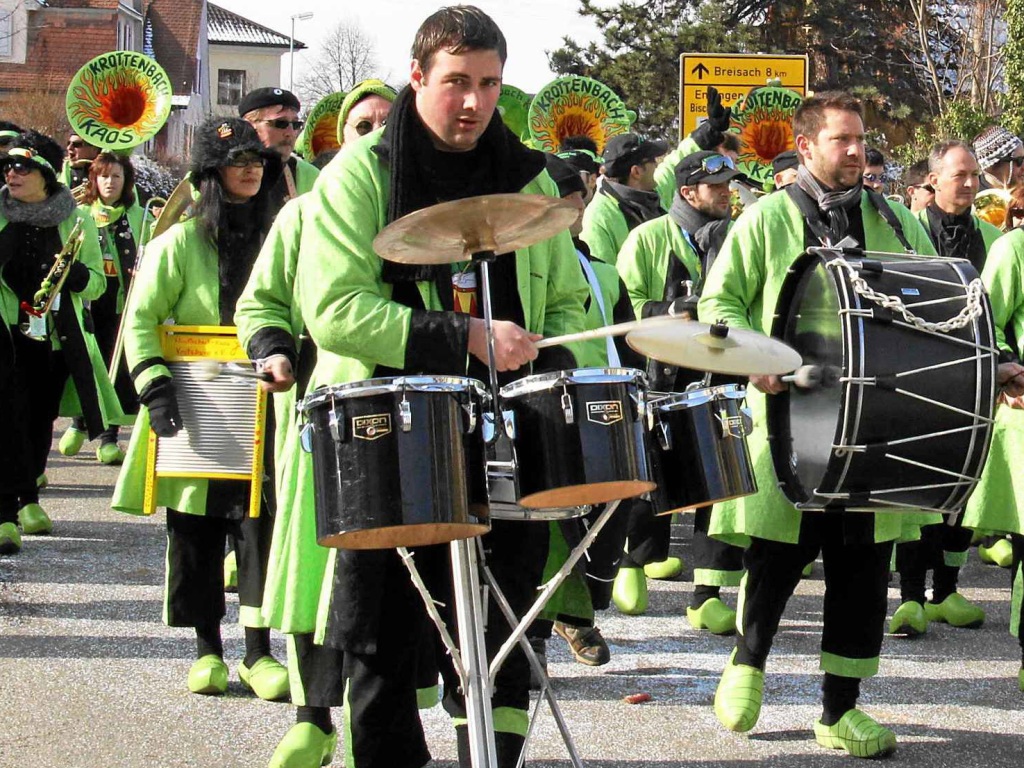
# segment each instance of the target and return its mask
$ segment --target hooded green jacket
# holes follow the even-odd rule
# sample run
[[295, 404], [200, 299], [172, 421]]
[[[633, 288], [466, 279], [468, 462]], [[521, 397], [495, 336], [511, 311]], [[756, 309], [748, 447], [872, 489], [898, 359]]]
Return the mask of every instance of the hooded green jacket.
[[[779, 293], [789, 267], [805, 248], [805, 223], [796, 205], [785, 192], [767, 196], [744, 212], [734, 224], [706, 278], [698, 309], [700, 322], [711, 323], [722, 320], [735, 327], [770, 333]], [[802, 513], [793, 506], [778, 487], [766, 434], [765, 395], [751, 386], [746, 395], [754, 417], [754, 430], [748, 441], [759, 489], [755, 495], [715, 505], [710, 528], [710, 534], [742, 543], [749, 536], [794, 544], [798, 539]], [[903, 248], [890, 227], [875, 209], [866, 193], [862, 193], [861, 206], [866, 247], [878, 251], [903, 252]], [[935, 255], [934, 247], [920, 222], [903, 206], [891, 205], [902, 225], [905, 236], [918, 254]], [[876, 513], [875, 518], [875, 538], [879, 543], [901, 537], [901, 514]]]

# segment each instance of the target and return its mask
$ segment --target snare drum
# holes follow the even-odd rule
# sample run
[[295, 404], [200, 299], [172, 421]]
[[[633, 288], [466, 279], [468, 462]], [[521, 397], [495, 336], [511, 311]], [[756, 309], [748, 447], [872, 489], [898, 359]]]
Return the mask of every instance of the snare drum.
[[[927, 509], [945, 512], [959, 510], [978, 481], [991, 438], [997, 363], [991, 310], [974, 268], [965, 260], [930, 259], [842, 259], [828, 255], [806, 254], [794, 261], [780, 293], [772, 335], [785, 341], [821, 372], [819, 385], [807, 388], [791, 387], [786, 393], [768, 398], [767, 421], [772, 457], [783, 493], [799, 508], [820, 510]], [[903, 305], [914, 320], [889, 307]]]
[[667, 514], [753, 494], [758, 491], [746, 439], [752, 425], [749, 414], [743, 406], [744, 388], [730, 384], [663, 395], [651, 394], [651, 460], [659, 487], [651, 495], [656, 514]]
[[482, 413], [489, 396], [480, 381], [459, 377], [410, 376], [369, 380], [317, 389], [299, 405], [307, 420], [303, 433], [303, 445], [313, 456], [317, 541], [324, 546], [351, 549], [380, 549], [440, 544], [480, 535], [489, 530]]
[[511, 412], [505, 423], [506, 433], [512, 438], [518, 483], [518, 503], [524, 507], [553, 509], [593, 505], [637, 496], [654, 488], [647, 465], [643, 424], [646, 401], [645, 374], [635, 369], [610, 369], [592, 368], [571, 370], [530, 376], [503, 387], [500, 392], [503, 410]]

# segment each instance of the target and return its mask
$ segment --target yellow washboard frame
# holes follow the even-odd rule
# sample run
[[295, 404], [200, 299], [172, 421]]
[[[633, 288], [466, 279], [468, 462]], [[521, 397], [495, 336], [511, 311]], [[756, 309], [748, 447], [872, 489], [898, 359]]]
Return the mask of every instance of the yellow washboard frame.
[[[262, 387], [256, 387], [254, 445], [251, 473], [168, 472], [156, 473], [160, 438], [150, 428], [145, 477], [143, 513], [150, 516], [156, 512], [158, 478], [226, 479], [250, 481], [249, 517], [255, 518], [259, 516], [262, 491], [264, 442], [265, 438], [267, 394]], [[229, 326], [193, 326], [166, 324], [158, 327], [163, 357], [168, 362], [191, 362], [210, 359], [222, 362], [248, 362], [248, 357], [237, 339], [237, 328]]]

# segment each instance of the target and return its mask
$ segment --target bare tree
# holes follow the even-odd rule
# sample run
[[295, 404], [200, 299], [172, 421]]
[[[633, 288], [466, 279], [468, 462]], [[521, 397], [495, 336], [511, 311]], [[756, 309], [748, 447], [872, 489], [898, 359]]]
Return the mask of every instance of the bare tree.
[[372, 39], [351, 21], [342, 20], [332, 28], [320, 46], [311, 66], [297, 82], [296, 89], [304, 104], [312, 106], [323, 97], [338, 91], [349, 91], [356, 83], [377, 75], [377, 61]]

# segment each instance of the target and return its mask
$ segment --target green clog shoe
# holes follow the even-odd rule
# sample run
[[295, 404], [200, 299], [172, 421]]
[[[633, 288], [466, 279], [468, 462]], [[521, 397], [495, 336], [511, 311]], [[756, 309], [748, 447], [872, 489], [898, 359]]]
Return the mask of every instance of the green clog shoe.
[[238, 572], [236, 554], [234, 550], [230, 550], [224, 558], [223, 571], [224, 569], [224, 587], [226, 592], [237, 592], [238, 586]]
[[718, 598], [709, 598], [697, 610], [687, 606], [686, 612], [688, 621], [693, 628], [697, 630], [707, 629], [714, 635], [733, 635], [736, 631], [736, 622], [737, 618], [736, 611], [730, 608]]
[[88, 436], [86, 432], [77, 429], [71, 425], [64, 433], [61, 437], [58, 443], [58, 450], [61, 455], [68, 456], [74, 456], [78, 454], [85, 442]]
[[37, 479], [36, 485], [38, 489], [42, 489], [48, 486], [48, 477], [44, 471]]
[[985, 613], [983, 609], [969, 601], [958, 593], [954, 592], [940, 603], [927, 602], [924, 607], [925, 613], [929, 621], [946, 623], [953, 627], [974, 629], [981, 627], [985, 619]]
[[758, 720], [762, 703], [764, 683], [764, 671], [751, 666], [733, 663], [736, 653], [734, 649], [724, 670], [715, 694], [714, 703], [715, 714], [724, 727], [735, 732], [746, 732], [752, 729]]
[[99, 446], [96, 451], [96, 457], [99, 462], [111, 466], [121, 465], [125, 458], [125, 454], [116, 443], [107, 443]]
[[287, 698], [290, 691], [288, 673], [287, 669], [270, 655], [262, 657], [255, 662], [250, 670], [243, 661], [238, 667], [238, 675], [242, 683], [260, 698], [267, 701], [279, 701]]
[[220, 656], [209, 654], [198, 659], [190, 668], [187, 681], [188, 689], [193, 693], [205, 695], [222, 695], [227, 691], [228, 675], [228, 667]]
[[337, 745], [338, 737], [336, 728], [329, 734], [325, 734], [313, 723], [298, 723], [292, 726], [278, 745], [269, 764], [269, 768], [315, 768], [328, 765], [332, 762]]
[[985, 563], [996, 565], [1003, 568], [1010, 568], [1013, 559], [1012, 544], [1008, 539], [1003, 538], [996, 541], [990, 548], [979, 544], [978, 549], [979, 558]]
[[52, 532], [53, 525], [51, 520], [46, 513], [38, 503], [30, 503], [21, 508], [18, 513], [18, 521], [24, 534], [29, 535], [45, 535]]
[[837, 723], [829, 727], [817, 721], [814, 726], [815, 739], [819, 745], [832, 749], [843, 749], [853, 756], [863, 758], [876, 758], [888, 755], [895, 751], [897, 744], [896, 735], [889, 729], [884, 727], [862, 711], [855, 709], [851, 709], [845, 713]]
[[643, 568], [645, 574], [648, 578], [660, 580], [671, 580], [676, 578], [683, 572], [683, 563], [680, 558], [670, 557], [662, 561], [647, 564]]
[[1023, 665], [1018, 674], [1018, 680], [1019, 690], [1024, 693], [1024, 667]]
[[916, 637], [926, 633], [929, 621], [924, 605], [915, 601], [908, 601], [901, 604], [894, 613], [888, 627], [888, 633], [904, 637]]
[[16, 524], [11, 522], [0, 524], [0, 555], [11, 555], [16, 554], [22, 549], [22, 541], [20, 533]]
[[648, 591], [644, 569], [637, 567], [620, 567], [613, 584], [612, 600], [620, 612], [627, 615], [642, 615], [648, 608]]

